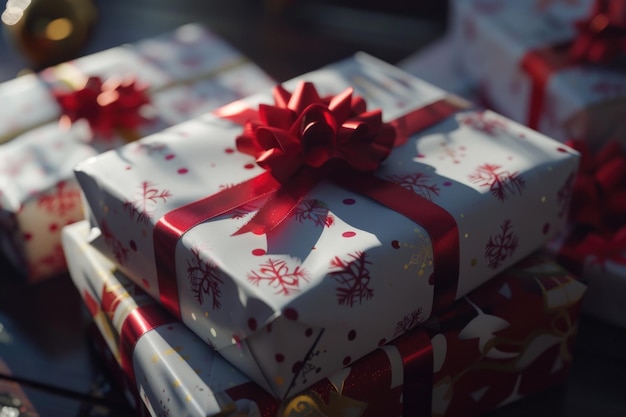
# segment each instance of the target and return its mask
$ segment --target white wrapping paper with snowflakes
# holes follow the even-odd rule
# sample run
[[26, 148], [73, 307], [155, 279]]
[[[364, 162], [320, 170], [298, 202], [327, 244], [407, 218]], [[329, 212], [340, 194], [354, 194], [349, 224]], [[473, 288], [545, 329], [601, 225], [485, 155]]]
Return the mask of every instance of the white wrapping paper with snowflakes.
[[34, 281], [65, 271], [65, 265], [60, 244], [60, 229], [64, 225], [84, 218], [78, 187], [72, 171], [75, 164], [102, 151], [191, 118], [271, 85], [268, 76], [222, 40], [201, 26], [189, 24], [169, 33], [133, 44], [114, 48], [46, 69], [37, 74], [25, 75], [0, 85], [0, 99], [4, 104], [0, 110], [0, 242], [2, 251], [29, 280]]
[[[370, 56], [361, 54], [287, 82], [275, 91], [277, 100], [303, 112], [273, 106], [270, 94], [258, 94], [209, 114], [80, 163], [75, 172], [101, 234], [95, 245], [118, 263], [121, 269], [206, 341], [258, 383], [281, 398], [312, 384], [408, 330], [533, 251], [561, 229], [579, 154], [567, 147], [492, 112], [462, 111], [443, 91]], [[304, 152], [291, 154], [298, 143], [283, 129], [285, 118], [295, 117], [292, 133], [303, 127]], [[354, 171], [377, 160], [394, 137], [406, 142], [390, 150], [374, 174]], [[278, 127], [238, 122], [256, 119], [258, 103], [262, 116]], [[325, 135], [337, 131], [336, 150], [321, 146], [336, 140]], [[363, 98], [371, 109], [382, 109], [383, 124], [378, 111], [362, 112]], [[278, 144], [280, 149], [259, 150], [263, 144]], [[319, 158], [336, 155], [317, 168]], [[256, 159], [246, 153], [249, 149], [260, 154]], [[307, 98], [315, 101], [307, 106], [301, 102]]]
[[181, 323], [169, 315], [90, 244], [90, 229], [87, 222], [79, 222], [65, 228], [63, 241], [72, 277], [98, 329], [92, 333], [93, 343], [113, 372], [121, 370], [120, 382], [138, 410], [144, 404], [153, 416], [173, 415], [178, 416], [342, 416], [353, 415], [362, 417], [397, 416], [475, 416], [561, 383], [566, 379], [571, 364], [581, 299], [586, 287], [548, 258], [537, 253], [532, 254], [460, 300], [449, 310], [371, 353], [282, 403], [241, 374]]
[[[458, 0], [451, 2], [451, 30], [456, 43], [455, 50], [460, 58], [463, 70], [477, 86], [479, 93], [490, 107], [501, 114], [527, 125], [561, 141], [572, 139], [585, 140], [597, 149], [608, 139], [626, 140], [626, 131], [622, 116], [626, 110], [626, 77], [620, 63], [593, 62], [589, 63], [594, 57], [586, 57], [587, 52], [593, 56], [593, 49], [605, 49], [592, 44], [610, 43], [617, 37], [624, 38], [626, 22], [623, 1], [583, 0], [576, 1], [532, 0], [527, 1], [509, 0]], [[591, 34], [595, 14], [602, 16], [594, 21], [598, 24], [604, 19], [606, 26], [602, 28], [614, 32], [615, 38], [604, 39], [601, 30], [597, 35]], [[622, 51], [617, 60], [622, 59], [626, 51]], [[605, 3], [607, 10], [602, 10], [601, 3]], [[590, 51], [584, 50], [583, 44], [588, 47]]]

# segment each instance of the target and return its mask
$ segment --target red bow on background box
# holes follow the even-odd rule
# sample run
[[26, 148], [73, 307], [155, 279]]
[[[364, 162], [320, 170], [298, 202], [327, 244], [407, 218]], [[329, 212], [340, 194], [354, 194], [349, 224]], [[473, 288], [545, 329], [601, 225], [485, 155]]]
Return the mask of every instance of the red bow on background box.
[[570, 141], [566, 143], [581, 153], [580, 169], [574, 184], [569, 219], [572, 229], [565, 244], [559, 254], [569, 266], [579, 270], [586, 259], [591, 258], [591, 263], [602, 265], [609, 261], [626, 265], [626, 153], [617, 142], [609, 142], [598, 152], [594, 154], [589, 150], [586, 143], [582, 141]]
[[129, 132], [135, 131], [139, 126], [147, 121], [140, 111], [143, 106], [151, 103], [144, 87], [139, 87], [134, 79], [128, 79], [123, 81], [112, 79], [103, 82], [100, 77], [89, 77], [82, 87], [69, 92], [54, 91], [54, 96], [62, 109], [61, 126], [68, 127], [82, 118], [88, 122], [94, 134], [102, 138], [110, 138], [114, 133], [122, 131]]
[[623, 58], [626, 54], [626, 0], [596, 0], [588, 18], [575, 22], [578, 34], [571, 46], [570, 51], [571, 58], [577, 62], [602, 63], [611, 63], [619, 58]]

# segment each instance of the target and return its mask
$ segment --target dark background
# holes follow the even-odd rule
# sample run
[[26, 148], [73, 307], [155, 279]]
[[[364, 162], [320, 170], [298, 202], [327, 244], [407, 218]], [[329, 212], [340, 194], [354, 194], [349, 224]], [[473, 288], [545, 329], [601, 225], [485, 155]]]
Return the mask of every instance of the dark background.
[[[256, 63], [277, 81], [283, 81], [362, 50], [391, 63], [396, 63], [442, 37], [446, 33], [448, 6], [444, 0], [417, 1], [277, 0], [253, 1], [229, 0], [95, 0], [97, 17], [90, 26], [89, 36], [75, 47], [56, 48], [53, 44], [37, 51], [27, 29], [4, 30], [0, 46], [0, 81], [11, 79], [24, 70], [35, 70], [50, 64], [169, 31], [185, 23], [196, 22], [204, 24]], [[4, 260], [0, 259], [0, 405], [3, 400], [2, 393], [19, 387], [42, 416], [128, 416], [132, 413], [92, 350], [86, 331], [80, 299], [68, 276], [61, 276], [34, 286], [23, 285]], [[582, 321], [571, 376], [567, 383], [496, 410], [488, 417], [539, 416], [626, 416], [626, 332], [586, 316]], [[71, 6], [85, 7], [80, 0], [36, 0], [32, 4], [49, 13]], [[19, 40], [30, 39], [28, 45]], [[6, 2], [0, 1], [3, 11]]]

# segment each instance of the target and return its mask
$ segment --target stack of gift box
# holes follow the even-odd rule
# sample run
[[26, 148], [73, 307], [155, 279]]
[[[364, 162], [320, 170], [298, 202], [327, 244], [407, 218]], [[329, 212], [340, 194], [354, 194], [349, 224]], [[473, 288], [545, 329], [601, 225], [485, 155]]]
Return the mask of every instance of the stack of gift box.
[[[566, 74], [562, 81], [535, 80], [525, 65], [542, 65], [545, 55], [525, 52], [526, 37], [517, 31], [507, 38], [497, 29], [527, 30], [505, 19], [540, 5], [502, 0], [476, 0], [456, 3], [452, 9], [452, 30], [468, 32], [452, 39], [463, 49], [462, 67], [483, 93], [507, 90], [501, 101], [521, 108], [496, 112], [471, 103], [363, 52], [276, 85], [254, 65], [197, 26], [186, 26], [173, 35], [102, 53], [124, 56], [116, 61], [94, 55], [7, 84], [7, 93], [23, 88], [50, 102], [45, 114], [11, 129], [0, 158], [19, 160], [2, 180], [3, 245], [31, 281], [68, 269], [93, 324], [92, 338], [104, 361], [110, 364], [134, 407], [153, 416], [174, 415], [205, 416], [478, 415], [565, 381], [572, 362], [579, 312], [586, 290], [587, 270], [610, 272], [617, 283], [625, 279], [623, 254], [611, 244], [624, 241], [622, 199], [625, 171], [619, 145], [599, 151], [610, 140], [596, 134], [620, 108], [619, 104], [571, 99], [586, 79], [619, 80], [603, 63], [539, 71], [543, 77]], [[569, 3], [545, 6], [537, 16], [574, 21], [578, 27], [604, 10]], [[529, 30], [546, 43], [563, 40], [559, 36]], [[555, 129], [562, 119], [573, 129], [559, 135]], [[63, 146], [63, 158], [52, 155]], [[510, 98], [511, 91], [528, 96]], [[67, 147], [77, 148], [71, 159]]]

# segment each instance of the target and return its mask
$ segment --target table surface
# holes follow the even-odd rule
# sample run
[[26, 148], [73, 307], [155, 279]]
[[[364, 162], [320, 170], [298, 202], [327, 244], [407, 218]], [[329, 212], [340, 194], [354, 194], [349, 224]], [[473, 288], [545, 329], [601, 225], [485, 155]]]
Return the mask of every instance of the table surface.
[[[95, 0], [98, 16], [93, 31], [78, 55], [84, 55], [165, 32], [186, 23], [196, 22], [204, 24], [256, 63], [277, 81], [283, 81], [362, 50], [391, 63], [396, 63], [442, 37], [446, 30], [446, 2], [361, 1], [358, 10], [346, 6], [357, 2], [339, 1], [287, 0], [246, 1], [242, 0], [217, 1], [177, 0]], [[108, 373], [96, 358], [87, 335], [81, 301], [68, 276], [63, 275], [34, 286], [23, 285], [5, 260], [0, 258], [0, 394], [20, 389], [41, 416], [129, 416], [133, 414]], [[490, 413], [488, 417], [539, 416], [626, 416], [626, 332], [590, 317], [583, 317], [570, 377], [565, 384], [505, 406]], [[11, 79], [24, 69], [33, 68], [11, 41], [10, 34], [6, 33], [0, 45], [0, 81]]]

